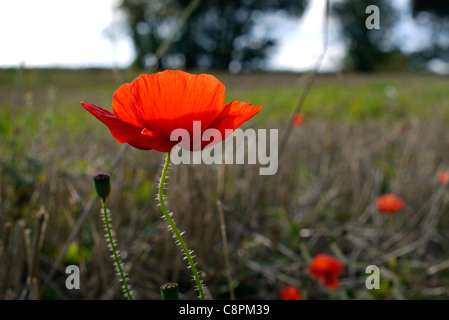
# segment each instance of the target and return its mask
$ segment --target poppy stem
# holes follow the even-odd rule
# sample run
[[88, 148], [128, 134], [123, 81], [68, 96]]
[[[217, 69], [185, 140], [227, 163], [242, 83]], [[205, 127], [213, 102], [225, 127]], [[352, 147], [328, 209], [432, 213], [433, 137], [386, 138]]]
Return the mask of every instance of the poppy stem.
[[106, 202], [103, 198], [100, 203], [102, 203], [104, 226], [106, 230], [106, 234], [109, 241], [110, 248], [117, 270], [122, 282], [122, 287], [124, 294], [129, 300], [133, 300], [133, 298], [126, 279], [125, 273], [121, 265], [121, 263], [116, 247], [116, 242], [114, 238], [110, 221], [109, 216], [109, 210], [107, 209]]
[[170, 152], [168, 152], [166, 158], [161, 177], [160, 182], [158, 196], [160, 206], [165, 218], [169, 224], [171, 229], [176, 237], [187, 259], [199, 292], [200, 299], [205, 301], [205, 295], [203, 290], [203, 286], [194, 262], [191, 253], [188, 249], [182, 235], [177, 228], [173, 220], [167, 210], [164, 200], [164, 187], [167, 174], [170, 163]]

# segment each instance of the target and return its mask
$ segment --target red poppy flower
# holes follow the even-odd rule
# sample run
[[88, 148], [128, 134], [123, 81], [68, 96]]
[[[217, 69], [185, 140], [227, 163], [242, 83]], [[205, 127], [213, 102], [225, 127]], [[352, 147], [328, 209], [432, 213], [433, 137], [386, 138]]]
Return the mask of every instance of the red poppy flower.
[[294, 117], [293, 123], [295, 127], [296, 126], [297, 126], [303, 123], [305, 119], [304, 115], [300, 113], [297, 113]]
[[403, 209], [405, 205], [404, 201], [399, 197], [391, 193], [387, 193], [379, 197], [376, 201], [376, 205], [379, 212], [384, 213], [397, 213]]
[[[231, 133], [228, 129], [234, 130], [260, 111], [261, 107], [237, 101], [225, 103], [225, 86], [213, 76], [204, 74], [194, 75], [181, 71], [166, 71], [149, 75], [143, 74], [130, 83], [122, 85], [114, 92], [112, 105], [113, 113], [91, 103], [81, 102], [84, 107], [107, 126], [116, 140], [121, 143], [127, 143], [139, 149], [146, 150], [152, 149], [162, 152], [169, 152], [179, 141], [171, 141], [171, 135], [174, 129], [183, 129], [188, 132], [190, 141], [194, 141], [199, 138], [202, 146], [182, 145], [184, 149], [199, 150], [223, 140]], [[221, 139], [210, 141], [202, 141], [198, 134], [202, 135], [204, 131], [211, 128], [216, 129], [221, 133]], [[194, 121], [199, 121], [201, 128], [200, 132], [194, 130]]]
[[445, 185], [449, 183], [449, 172], [447, 171], [443, 171], [439, 173], [439, 175], [438, 179], [440, 184]]
[[301, 300], [301, 292], [296, 287], [290, 286], [285, 286], [281, 288], [279, 293], [280, 295], [281, 300]]
[[309, 266], [308, 270], [311, 276], [318, 279], [321, 285], [326, 286], [332, 289], [337, 289], [340, 284], [338, 277], [343, 273], [344, 266], [342, 262], [330, 255], [324, 254], [317, 254], [312, 260]]

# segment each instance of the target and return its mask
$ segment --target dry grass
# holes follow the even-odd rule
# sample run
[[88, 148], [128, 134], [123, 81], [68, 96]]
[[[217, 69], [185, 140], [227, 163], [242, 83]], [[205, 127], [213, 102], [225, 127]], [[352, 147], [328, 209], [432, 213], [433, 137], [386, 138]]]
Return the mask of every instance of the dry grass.
[[[447, 121], [442, 111], [426, 117], [417, 117], [412, 113], [393, 119], [381, 116], [351, 121], [312, 117], [294, 130], [281, 157], [277, 174], [273, 176], [259, 176], [259, 165], [173, 165], [169, 171], [168, 204], [180, 229], [186, 231], [185, 240], [197, 255], [196, 259], [211, 299], [230, 299], [227, 271], [230, 275], [237, 299], [278, 299], [278, 289], [287, 284], [299, 286], [305, 299], [445, 299], [449, 297], [448, 212], [449, 199], [447, 187], [438, 185], [436, 174], [449, 166]], [[2, 126], [0, 189], [1, 193], [0, 230], [0, 298], [79, 299], [122, 299], [120, 289], [106, 243], [100, 217], [100, 201], [94, 197], [92, 175], [100, 171], [112, 173], [112, 193], [108, 200], [118, 241], [134, 289], [139, 299], [160, 299], [159, 286], [167, 282], [179, 282], [182, 298], [196, 298], [190, 274], [179, 248], [175, 246], [155, 199], [163, 155], [154, 151], [145, 152], [131, 148], [124, 150], [95, 119], [79, 107], [62, 112], [59, 103], [65, 107], [67, 95], [77, 101], [95, 97], [94, 103], [106, 105], [115, 86], [110, 82], [96, 94], [90, 81], [84, 86], [70, 88], [68, 79], [57, 87], [59, 98], [51, 102], [48, 89], [38, 80], [32, 105], [41, 107], [37, 113], [23, 102], [11, 117], [11, 126]], [[306, 273], [310, 257], [318, 253], [330, 253], [345, 262], [340, 290], [332, 291], [323, 288]], [[374, 206], [375, 198], [388, 190], [402, 196], [407, 205], [401, 213], [393, 216], [379, 215]], [[271, 79], [260, 84], [245, 77], [229, 76], [229, 89], [233, 95], [254, 88], [268, 90]], [[65, 265], [78, 264], [81, 272], [81, 290], [65, 289]], [[373, 263], [381, 268], [381, 289], [370, 291], [365, 288], [365, 268]], [[283, 128], [290, 114], [281, 111], [276, 117], [267, 115], [256, 125], [262, 128]], [[230, 269], [226, 270], [222, 227], [226, 229]], [[293, 81], [289, 75], [276, 80], [276, 87], [286, 86]], [[27, 88], [25, 81], [19, 97], [26, 101]], [[3, 91], [2, 109], [10, 106]], [[220, 208], [224, 214], [225, 227], [220, 222]]]

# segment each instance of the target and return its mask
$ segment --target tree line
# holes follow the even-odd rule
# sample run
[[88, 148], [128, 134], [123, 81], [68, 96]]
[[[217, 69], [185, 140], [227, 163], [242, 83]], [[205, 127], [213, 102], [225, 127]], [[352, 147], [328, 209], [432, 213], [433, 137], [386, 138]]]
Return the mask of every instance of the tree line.
[[[192, 0], [122, 0], [118, 8], [125, 14], [128, 31], [132, 38], [136, 54], [134, 66], [142, 69], [153, 68], [212, 69], [229, 70], [233, 72], [263, 69], [277, 44], [279, 35], [273, 32], [273, 25], [267, 22], [270, 16], [277, 16], [279, 20], [286, 19], [301, 19], [308, 6], [312, 5], [313, 0], [210, 0], [206, 1]], [[345, 69], [367, 72], [391, 68], [396, 69], [424, 68], [426, 63], [434, 59], [449, 61], [449, 18], [449, 2], [434, 0], [410, 0], [409, 5], [413, 18], [416, 22], [429, 30], [429, 38], [419, 51], [404, 54], [400, 46], [391, 35], [400, 14], [390, 0], [343, 0], [330, 2], [330, 19], [334, 19], [339, 27], [342, 40], [346, 47]], [[373, 4], [379, 8], [380, 28], [369, 29], [364, 26], [368, 15], [365, 8]]]

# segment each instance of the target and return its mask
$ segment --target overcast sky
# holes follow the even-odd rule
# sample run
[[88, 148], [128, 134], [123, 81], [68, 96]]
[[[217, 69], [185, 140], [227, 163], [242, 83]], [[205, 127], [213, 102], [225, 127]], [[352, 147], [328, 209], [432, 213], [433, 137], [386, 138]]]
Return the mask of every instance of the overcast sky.
[[10, 1], [0, 0], [0, 7], [0, 58], [0, 66], [16, 66], [23, 62], [29, 67], [42, 66], [68, 66], [72, 67], [95, 66], [112, 66], [115, 60], [121, 67], [129, 64], [133, 57], [132, 43], [129, 38], [124, 35], [117, 40], [114, 46], [104, 31], [121, 18], [113, 8], [118, 0], [81, 0], [73, 1], [51, 0], [18, 0]]
[[[81, 0], [73, 1], [51, 0], [16, 0], [12, 1], [0, 0], [0, 67], [14, 67], [23, 63], [29, 67], [110, 67], [114, 65], [121, 67], [128, 67], [134, 57], [132, 42], [120, 26], [123, 16], [114, 8], [120, 0]], [[322, 34], [325, 0], [310, 0], [310, 4], [304, 16], [298, 20], [285, 21], [281, 24], [272, 21], [277, 27], [275, 31], [279, 40], [279, 45], [270, 63], [271, 67], [299, 71], [310, 69], [323, 50]], [[338, 40], [337, 27], [331, 24], [328, 50], [321, 70], [335, 70], [341, 68], [341, 59], [344, 55], [344, 47]], [[395, 34], [402, 39], [419, 36], [413, 31], [413, 25], [407, 20], [410, 25], [401, 31], [407, 34]], [[410, 0], [394, 0], [397, 5], [404, 6]]]

